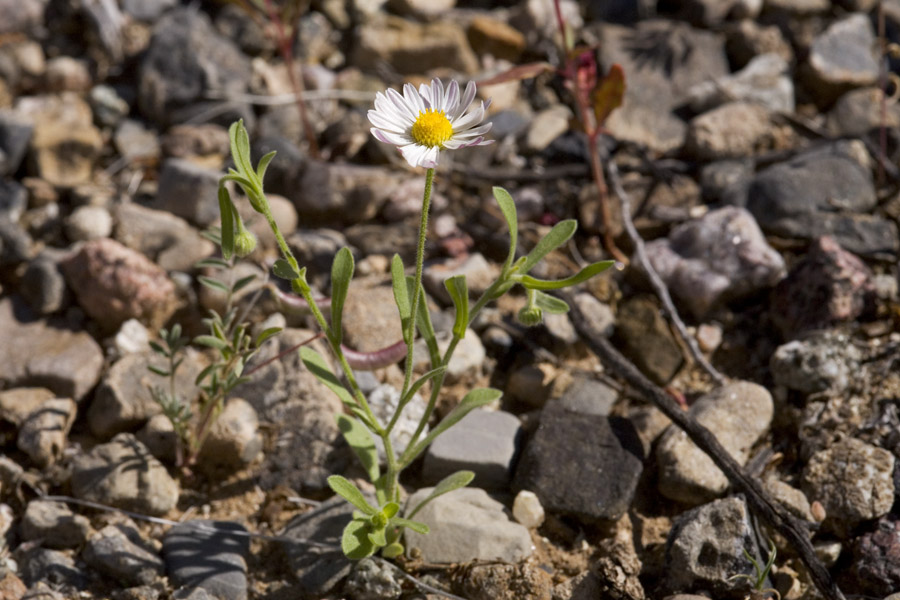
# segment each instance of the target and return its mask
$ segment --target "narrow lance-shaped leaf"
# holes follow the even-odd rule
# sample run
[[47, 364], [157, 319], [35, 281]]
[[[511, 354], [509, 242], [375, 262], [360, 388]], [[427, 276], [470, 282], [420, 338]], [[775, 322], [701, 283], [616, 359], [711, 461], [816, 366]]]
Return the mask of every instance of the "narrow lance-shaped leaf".
[[432, 492], [407, 515], [407, 518], [412, 519], [412, 517], [428, 503], [440, 496], [455, 490], [466, 486], [474, 479], [475, 475], [473, 471], [460, 470], [444, 478], [433, 488]]
[[277, 153], [276, 151], [271, 151], [263, 156], [260, 160], [257, 167], [256, 173], [260, 183], [263, 181], [265, 174], [270, 163]]
[[526, 275], [522, 276], [519, 280], [522, 285], [528, 289], [543, 290], [554, 290], [569, 287], [580, 284], [613, 265], [615, 261], [602, 261], [587, 266], [574, 275], [568, 278], [560, 280], [542, 280]]
[[353, 407], [357, 406], [351, 395], [332, 372], [322, 356], [317, 352], [311, 348], [305, 346], [300, 348], [299, 352], [301, 360], [310, 372], [321, 382], [334, 392], [344, 404]]
[[522, 262], [518, 272], [523, 274], [528, 272], [543, 258], [552, 251], [567, 242], [575, 232], [577, 228], [577, 221], [570, 219], [558, 222], [545, 237], [544, 236], [526, 257], [525, 261]]
[[394, 254], [391, 265], [391, 270], [393, 294], [396, 302], [401, 320], [401, 324], [404, 340], [408, 344], [410, 343], [409, 334], [410, 332], [409, 325], [412, 309], [411, 302], [402, 260], [398, 254]]
[[343, 246], [336, 255], [333, 262], [331, 275], [332, 279], [331, 312], [331, 333], [333, 343], [340, 344], [342, 340], [342, 313], [349, 287], [354, 271], [354, 261], [351, 251]]
[[377, 481], [380, 476], [380, 471], [376, 447], [369, 431], [360, 421], [343, 414], [337, 414], [336, 420], [341, 433], [362, 464], [371, 482]]
[[230, 293], [228, 287], [222, 282], [216, 279], [209, 277], [203, 276], [199, 276], [198, 280], [201, 284], [209, 288], [226, 293]]
[[550, 295], [538, 290], [534, 290], [534, 297], [536, 306], [537, 306], [545, 312], [551, 314], [564, 314], [570, 311], [570, 306], [563, 300]]
[[273, 272], [277, 277], [291, 281], [300, 277], [300, 275], [291, 265], [286, 259], [277, 259], [273, 266]]
[[369, 504], [360, 490], [349, 480], [339, 475], [332, 475], [327, 478], [327, 482], [329, 486], [334, 492], [342, 497], [359, 510], [368, 515], [374, 515], [379, 511]]
[[[417, 316], [417, 327], [428, 349], [430, 361], [433, 368], [437, 366], [441, 360], [440, 350], [437, 341], [436, 335], [429, 310], [425, 301], [421, 301], [418, 305]], [[424, 289], [420, 287], [421, 298], [425, 298]]]
[[428, 534], [430, 530], [428, 526], [424, 523], [419, 522], [399, 517], [395, 517], [391, 520], [393, 525], [405, 527], [423, 535]]
[[218, 199], [220, 211], [221, 223], [221, 242], [222, 254], [225, 260], [230, 260], [234, 253], [234, 234], [235, 218], [233, 212], [234, 208], [227, 188], [221, 181], [218, 188]]
[[508, 191], [496, 185], [493, 189], [493, 194], [507, 223], [509, 229], [510, 245], [509, 254], [504, 267], [505, 272], [513, 265], [517, 248], [517, 236], [518, 232], [517, 213], [514, 201]]
[[397, 409], [398, 411], [402, 410], [405, 406], [426, 382], [442, 374], [446, 371], [447, 366], [441, 366], [427, 372], [417, 379], [410, 387], [406, 394], [401, 400]]
[[407, 448], [400, 460], [402, 466], [406, 466], [430, 445], [432, 441], [442, 433], [457, 423], [470, 412], [475, 409], [488, 404], [502, 397], [502, 391], [491, 388], [478, 388], [470, 391], [450, 413], [423, 439], [411, 449]]
[[231, 125], [229, 129], [232, 156], [236, 166], [245, 176], [256, 175], [250, 162], [250, 153], [249, 136], [245, 127], [242, 119]]
[[455, 320], [452, 330], [454, 336], [460, 339], [464, 337], [469, 320], [469, 300], [466, 279], [464, 275], [456, 275], [445, 280], [444, 284], [449, 293], [455, 308]]

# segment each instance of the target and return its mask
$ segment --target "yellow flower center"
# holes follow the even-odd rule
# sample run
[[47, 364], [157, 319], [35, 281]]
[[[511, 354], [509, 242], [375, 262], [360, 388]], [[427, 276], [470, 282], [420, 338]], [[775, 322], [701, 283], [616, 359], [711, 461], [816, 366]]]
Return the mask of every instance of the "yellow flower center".
[[443, 111], [435, 111], [432, 109], [427, 109], [421, 113], [413, 125], [410, 135], [417, 144], [429, 147], [441, 146], [452, 136], [453, 132], [452, 126], [450, 122]]

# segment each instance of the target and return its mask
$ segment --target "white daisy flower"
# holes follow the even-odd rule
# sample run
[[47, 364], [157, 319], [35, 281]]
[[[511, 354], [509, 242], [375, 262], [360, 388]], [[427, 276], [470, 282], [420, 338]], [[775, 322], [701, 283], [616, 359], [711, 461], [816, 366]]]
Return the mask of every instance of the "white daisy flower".
[[403, 95], [392, 89], [376, 93], [375, 110], [368, 110], [368, 119], [374, 126], [371, 130], [374, 137], [380, 141], [398, 146], [403, 156], [412, 167], [434, 168], [438, 163], [440, 151], [493, 143], [482, 136], [491, 129], [491, 123], [480, 124], [490, 103], [490, 99], [464, 115], [475, 98], [476, 88], [474, 82], [469, 82], [461, 99], [457, 81], [452, 81], [446, 90], [440, 80], [435, 77], [430, 86], [422, 84], [417, 92], [412, 84], [404, 84]]

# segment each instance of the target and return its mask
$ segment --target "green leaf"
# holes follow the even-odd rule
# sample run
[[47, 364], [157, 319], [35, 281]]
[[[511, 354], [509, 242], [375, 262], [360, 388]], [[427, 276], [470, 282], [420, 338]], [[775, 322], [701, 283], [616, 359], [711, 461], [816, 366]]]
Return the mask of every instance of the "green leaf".
[[432, 491], [408, 516], [410, 519], [422, 508], [429, 502], [440, 496], [455, 490], [465, 487], [473, 480], [475, 476], [474, 472], [463, 470], [451, 474], [444, 478], [434, 487]]
[[222, 259], [216, 258], [208, 258], [200, 261], [196, 262], [193, 266], [198, 269], [203, 268], [216, 268], [225, 269], [230, 267], [229, 263]]
[[336, 493], [342, 497], [355, 507], [367, 515], [371, 516], [377, 514], [378, 510], [369, 504], [360, 490], [349, 480], [339, 475], [332, 475], [327, 478], [327, 482], [330, 488]]
[[604, 271], [614, 264], [614, 261], [602, 261], [587, 266], [574, 275], [568, 278], [560, 280], [542, 280], [527, 275], [523, 275], [519, 278], [519, 282], [528, 289], [543, 290], [553, 290], [560, 289], [577, 285]]
[[569, 305], [563, 300], [535, 289], [534, 294], [535, 304], [546, 313], [553, 314], [566, 314], [570, 309]]
[[409, 323], [411, 318], [412, 306], [406, 279], [403, 262], [399, 255], [396, 253], [392, 259], [391, 268], [393, 294], [396, 302], [401, 320], [401, 324], [404, 341], [408, 344], [412, 342], [409, 338]]
[[299, 278], [300, 274], [295, 270], [287, 260], [283, 259], [277, 259], [273, 266], [273, 272], [277, 277], [288, 280], [293, 280]]
[[382, 507], [381, 511], [384, 516], [388, 519], [393, 518], [399, 511], [399, 505], [395, 502], [388, 502]]
[[276, 151], [271, 151], [263, 156], [260, 160], [257, 167], [256, 173], [260, 183], [263, 181], [265, 174], [270, 163], [277, 153]]
[[392, 542], [394, 543], [389, 544], [383, 548], [382, 553], [383, 556], [388, 559], [392, 559], [397, 557], [403, 554], [404, 550], [403, 545], [397, 542]]
[[251, 174], [255, 174], [250, 161], [250, 151], [249, 136], [242, 119], [230, 125], [229, 134], [231, 145], [231, 153], [236, 166], [246, 176]]
[[386, 546], [387, 544], [385, 528], [372, 528], [368, 536], [369, 540], [374, 546], [378, 548]]
[[256, 275], [254, 274], [243, 277], [233, 284], [232, 293], [236, 293], [248, 285], [256, 279]]
[[331, 309], [331, 324], [332, 340], [334, 344], [339, 345], [342, 340], [342, 312], [354, 271], [354, 260], [351, 252], [347, 247], [343, 247], [336, 254], [333, 261], [331, 274], [332, 280]]
[[466, 279], [464, 275], [456, 275], [445, 280], [444, 284], [449, 293], [455, 308], [455, 319], [452, 331], [454, 336], [460, 339], [464, 337], [469, 321], [469, 300]]
[[[168, 351], [161, 346], [158, 342], [153, 341], [149, 341], [150, 346], [153, 351], [164, 356], [168, 357], [169, 355]], [[161, 336], [162, 338], [162, 331]]]
[[229, 290], [226, 284], [216, 279], [204, 276], [199, 276], [198, 280], [201, 284], [211, 289], [223, 292], [227, 294]]
[[517, 248], [517, 236], [518, 230], [517, 217], [517, 213], [514, 201], [508, 191], [501, 187], [495, 186], [493, 190], [494, 197], [498, 203], [509, 228], [510, 246], [509, 254], [506, 262], [503, 270], [507, 270], [512, 266]]
[[441, 366], [427, 372], [417, 379], [410, 387], [406, 394], [401, 400], [397, 410], [402, 410], [424, 384], [428, 381], [444, 373], [448, 367], [445, 366]]
[[334, 392], [344, 404], [357, 409], [356, 403], [349, 392], [332, 372], [322, 356], [317, 352], [311, 348], [305, 346], [300, 348], [299, 353], [301, 359], [304, 364], [316, 378]]
[[193, 343], [199, 345], [210, 347], [222, 351], [229, 349], [228, 343], [214, 336], [208, 335], [201, 335], [194, 338]]
[[199, 386], [203, 380], [211, 374], [216, 368], [216, 363], [207, 366], [199, 373], [195, 379], [194, 385]]
[[221, 245], [223, 257], [228, 260], [234, 255], [234, 239], [235, 219], [234, 210], [228, 190], [223, 181], [219, 183], [218, 190], [218, 199], [220, 211], [221, 223]]
[[[441, 363], [441, 355], [430, 313], [427, 306], [427, 302], [421, 300], [418, 305], [417, 316], [417, 324], [420, 334], [425, 342], [428, 349], [431, 366], [435, 367]], [[420, 285], [420, 293], [422, 298], [425, 298], [424, 290]]]
[[392, 520], [392, 524], [402, 527], [408, 528], [420, 534], [428, 534], [430, 530], [427, 524], [398, 517], [394, 517]]
[[344, 554], [352, 560], [359, 560], [372, 555], [376, 549], [369, 539], [368, 535], [369, 525], [367, 520], [353, 519], [345, 527], [342, 534], [341, 547]]
[[406, 466], [428, 447], [435, 438], [458, 422], [470, 412], [475, 409], [488, 404], [502, 397], [502, 391], [491, 388], [478, 388], [469, 392], [462, 400], [435, 428], [430, 431], [428, 435], [411, 449], [407, 448], [400, 460], [401, 465]]
[[336, 414], [336, 421], [343, 436], [362, 464], [371, 482], [376, 482], [380, 476], [380, 471], [377, 452], [372, 436], [363, 423], [344, 414]]
[[223, 176], [219, 181], [235, 181], [246, 193], [252, 191], [254, 185], [251, 180], [232, 170], [229, 174]]
[[273, 328], [268, 328], [262, 331], [257, 337], [254, 345], [257, 347], [261, 346], [264, 342], [281, 332], [283, 328], [277, 327], [271, 327]]
[[163, 377], [167, 377], [171, 374], [169, 371], [163, 368], [152, 365], [148, 365], [147, 369], [155, 374]]
[[561, 221], [554, 226], [548, 234], [544, 236], [526, 257], [524, 261], [519, 268], [519, 273], [523, 274], [528, 272], [543, 258], [552, 251], [567, 242], [574, 234], [577, 228], [577, 222], [572, 219]]

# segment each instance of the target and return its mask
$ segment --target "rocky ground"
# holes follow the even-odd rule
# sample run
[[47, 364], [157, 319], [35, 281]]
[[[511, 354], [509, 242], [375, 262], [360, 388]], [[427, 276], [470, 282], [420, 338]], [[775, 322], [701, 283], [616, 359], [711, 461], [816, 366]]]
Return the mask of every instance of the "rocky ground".
[[[411, 497], [459, 467], [477, 472], [473, 487], [442, 497], [419, 515], [433, 533], [407, 536], [408, 555], [396, 563], [417, 582], [382, 560], [344, 561], [336, 544], [349, 509], [329, 496], [327, 475], [363, 478], [332, 417], [342, 405], [291, 353], [262, 367], [230, 399], [191, 475], [174, 469], [173, 431], [149, 392], [161, 380], [146, 369], [160, 360], [148, 348], [159, 327], [179, 322], [191, 336], [205, 332], [201, 317], [224, 302], [197, 279], [216, 274], [195, 265], [218, 251], [200, 232], [218, 222], [217, 181], [229, 161], [227, 125], [241, 117], [250, 129], [254, 155], [279, 150], [266, 179], [276, 217], [314, 285], [327, 292], [331, 258], [340, 246], [350, 246], [359, 264], [345, 313], [346, 344], [369, 352], [401, 338], [386, 270], [394, 251], [412, 263], [423, 173], [409, 170], [393, 148], [372, 140], [365, 114], [377, 90], [432, 77], [484, 80], [516, 65], [539, 61], [561, 64], [551, 0], [494, 3], [475, 0], [315, 0], [299, 17], [298, 60], [313, 136], [305, 134], [273, 28], [235, 4], [165, 0], [0, 0], [0, 468], [1, 598], [238, 599], [438, 597], [449, 592], [472, 600], [646, 598], [693, 593], [722, 599], [746, 597], [752, 566], [742, 551], [764, 561], [770, 538], [779, 552], [765, 585], [789, 600], [820, 597], [790, 543], [756, 519], [719, 469], [659, 411], [591, 353], [568, 316], [551, 316], [528, 331], [513, 318], [525, 298], [507, 297], [475, 321], [450, 368], [441, 415], [475, 385], [492, 385], [506, 392], [498, 406], [475, 413], [437, 441], [403, 481]], [[646, 375], [676, 398], [793, 514], [806, 522], [817, 552], [848, 597], [883, 598], [900, 591], [900, 510], [894, 502], [900, 452], [900, 302], [897, 272], [900, 161], [900, 107], [881, 92], [898, 90], [880, 71], [883, 44], [900, 42], [899, 0], [585, 0], [561, 5], [581, 44], [597, 44], [600, 65], [621, 64], [629, 89], [602, 142], [614, 158], [650, 261], [668, 287], [699, 348], [728, 381], [722, 386], [688, 358], [637, 262], [609, 271], [577, 291], [578, 308]], [[563, 276], [587, 261], [603, 259], [597, 194], [591, 181], [584, 138], [572, 127], [572, 98], [559, 75], [546, 74], [478, 89], [492, 99], [493, 145], [446, 154], [437, 177], [425, 283], [436, 328], [448, 331], [453, 322], [442, 282], [449, 273], [467, 273], [470, 290], [484, 289], [506, 254], [504, 226], [489, 187], [507, 186], [518, 206], [523, 251], [560, 219], [577, 217], [582, 227], [570, 245], [549, 257], [541, 276]], [[256, 327], [287, 326], [254, 360], [257, 366], [312, 335], [305, 317], [282, 312], [262, 285], [275, 242], [257, 220], [261, 245], [236, 275], [257, 274], [241, 302], [263, 290], [251, 313]], [[358, 375], [373, 407], [388, 415], [403, 376], [395, 366]], [[178, 372], [177, 388], [187, 397], [210, 356], [191, 349]], [[612, 231], [626, 254], [634, 250], [614, 201]]]

